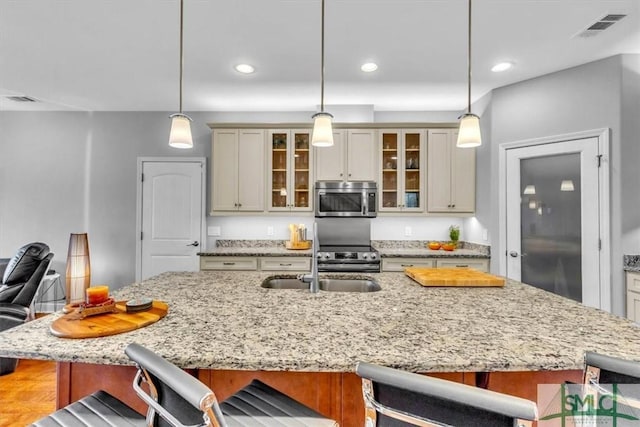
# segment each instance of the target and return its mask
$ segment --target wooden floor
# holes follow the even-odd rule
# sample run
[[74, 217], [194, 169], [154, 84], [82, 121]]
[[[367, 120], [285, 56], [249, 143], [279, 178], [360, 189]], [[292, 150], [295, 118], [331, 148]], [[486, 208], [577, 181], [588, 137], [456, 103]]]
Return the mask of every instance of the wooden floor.
[[[13, 373], [0, 376], [0, 427], [23, 427], [55, 411], [56, 399], [56, 363], [48, 361], [26, 360], [20, 360], [16, 369]], [[36, 313], [36, 318], [44, 317], [48, 313]]]
[[17, 369], [11, 374], [0, 376], [0, 427], [22, 427], [55, 411], [56, 385], [56, 362], [29, 360], [20, 360]]

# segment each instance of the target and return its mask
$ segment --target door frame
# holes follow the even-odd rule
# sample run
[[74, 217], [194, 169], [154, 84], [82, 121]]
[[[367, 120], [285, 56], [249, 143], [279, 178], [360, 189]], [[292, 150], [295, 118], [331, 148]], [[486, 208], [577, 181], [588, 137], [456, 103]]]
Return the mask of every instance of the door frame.
[[600, 237], [601, 245], [599, 256], [600, 308], [611, 313], [612, 293], [611, 280], [610, 237], [611, 233], [610, 224], [610, 172], [609, 167], [610, 159], [609, 155], [610, 133], [609, 127], [590, 130], [556, 135], [499, 144], [498, 150], [499, 164], [498, 231], [498, 247], [496, 252], [498, 264], [499, 274], [506, 276], [507, 268], [507, 184], [506, 168], [507, 164], [507, 150], [545, 144], [550, 144], [579, 139], [596, 138], [600, 157], [600, 165], [598, 169], [599, 215], [599, 228], [598, 233]]
[[136, 261], [135, 282], [141, 281], [142, 267], [142, 239], [140, 238], [142, 231], [142, 177], [143, 165], [145, 162], [162, 163], [200, 163], [203, 171], [201, 175], [201, 193], [202, 206], [201, 219], [200, 252], [206, 251], [207, 242], [206, 223], [206, 206], [207, 202], [206, 197], [206, 157], [137, 157], [136, 188], [136, 232], [135, 236], [136, 244]]

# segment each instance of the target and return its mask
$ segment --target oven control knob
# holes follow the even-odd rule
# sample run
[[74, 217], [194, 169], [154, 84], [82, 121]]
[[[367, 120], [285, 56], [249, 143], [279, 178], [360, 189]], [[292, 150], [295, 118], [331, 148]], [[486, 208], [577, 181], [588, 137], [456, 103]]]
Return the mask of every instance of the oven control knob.
[[366, 260], [367, 259], [369, 258], [369, 254], [365, 253], [366, 254], [363, 254], [362, 258]]
[[329, 259], [330, 258], [330, 254], [329, 253], [325, 253], [324, 256], [325, 259]]
[[375, 253], [372, 253], [371, 255], [371, 259], [376, 259], [377, 257]]
[[319, 252], [318, 252], [316, 256], [317, 256], [318, 259], [321, 259], [323, 257], [323, 253]]

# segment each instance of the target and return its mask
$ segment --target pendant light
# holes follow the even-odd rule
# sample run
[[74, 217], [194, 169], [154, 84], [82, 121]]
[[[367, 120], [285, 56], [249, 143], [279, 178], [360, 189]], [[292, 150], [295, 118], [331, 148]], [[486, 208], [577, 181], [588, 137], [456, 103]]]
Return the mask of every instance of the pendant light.
[[457, 143], [457, 147], [466, 148], [476, 147], [481, 145], [481, 138], [479, 117], [471, 112], [471, 33], [472, 11], [471, 6], [472, 0], [468, 0], [468, 101], [467, 112], [459, 117], [460, 121]]
[[312, 133], [312, 145], [318, 147], [326, 147], [333, 146], [332, 120], [333, 116], [329, 113], [324, 111], [324, 32], [325, 0], [321, 0], [321, 67], [321, 98], [320, 111], [312, 116], [314, 120], [314, 125]]
[[183, 12], [184, 0], [180, 0], [180, 70], [179, 77], [180, 81], [179, 88], [179, 113], [172, 114], [170, 117], [172, 119], [169, 140], [169, 144], [171, 147], [184, 149], [193, 148], [193, 143], [190, 125], [192, 119], [183, 113], [182, 109], [183, 87]]

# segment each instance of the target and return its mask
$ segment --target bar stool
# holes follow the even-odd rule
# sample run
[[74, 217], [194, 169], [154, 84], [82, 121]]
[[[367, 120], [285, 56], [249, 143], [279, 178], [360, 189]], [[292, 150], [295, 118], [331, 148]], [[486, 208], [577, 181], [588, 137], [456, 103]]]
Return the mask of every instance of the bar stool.
[[67, 406], [32, 425], [37, 427], [116, 426], [121, 427], [132, 426], [166, 426], [183, 427], [190, 426], [227, 427], [262, 426], [266, 427], [287, 426], [329, 427], [338, 425], [335, 421], [327, 418], [265, 384], [256, 380], [223, 402], [219, 404], [214, 393], [197, 379], [153, 352], [133, 342], [125, 348], [125, 353], [139, 367], [133, 382], [133, 388], [139, 396], [149, 407], [146, 418], [135, 411], [119, 400], [103, 391], [99, 391]]
[[403, 426], [413, 425], [434, 427], [432, 426], [517, 427], [531, 426], [538, 416], [537, 405], [531, 401], [462, 384], [366, 363], [359, 362], [356, 367], [356, 372], [362, 379], [363, 395], [365, 403], [365, 426], [370, 427]]

